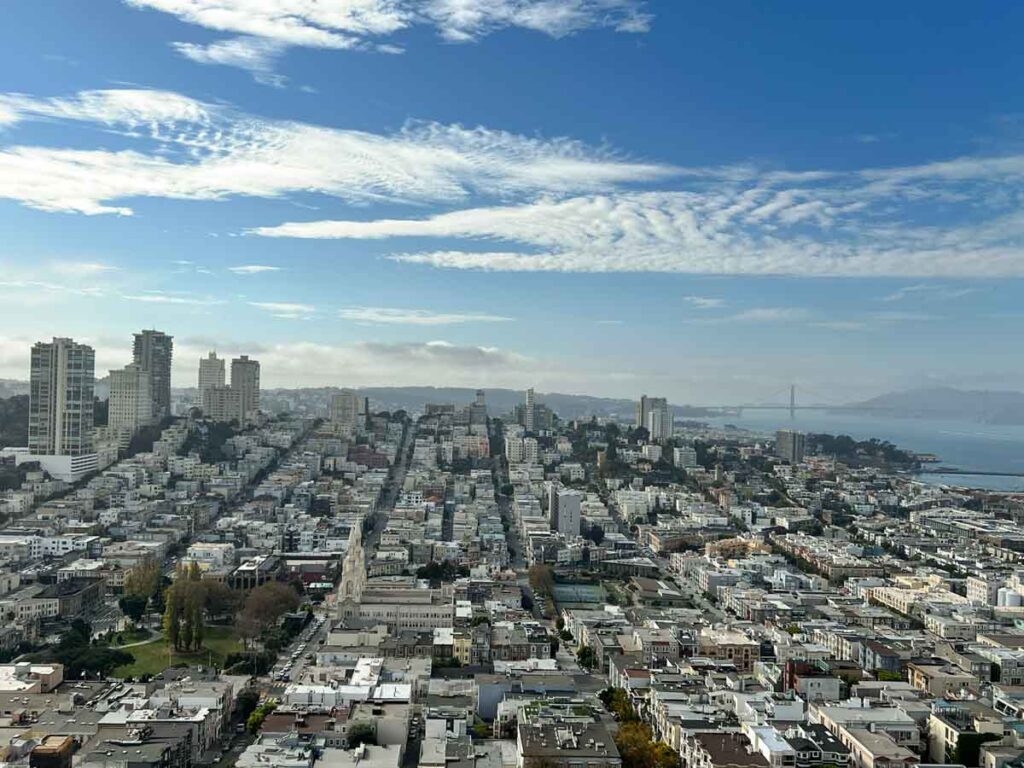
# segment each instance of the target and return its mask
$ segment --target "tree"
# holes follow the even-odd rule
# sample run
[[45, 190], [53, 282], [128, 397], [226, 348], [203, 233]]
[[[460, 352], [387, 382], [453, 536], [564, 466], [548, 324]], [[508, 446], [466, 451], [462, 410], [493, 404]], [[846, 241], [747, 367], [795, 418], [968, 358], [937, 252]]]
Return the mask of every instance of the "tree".
[[971, 767], [979, 765], [980, 751], [982, 745], [987, 742], [1000, 740], [1001, 735], [990, 733], [961, 733], [955, 747], [952, 751], [947, 748], [947, 762], [952, 762]]
[[543, 592], [550, 595], [553, 592], [554, 584], [554, 575], [551, 566], [542, 564], [538, 564], [530, 567], [528, 573], [529, 584], [535, 592]]
[[191, 651], [200, 649], [205, 634], [203, 624], [204, 620], [205, 586], [201, 579], [201, 571], [194, 561], [190, 566], [178, 565], [174, 582], [165, 592], [164, 632], [166, 637], [175, 650]]
[[185, 614], [191, 629], [192, 648], [196, 650], [201, 648], [205, 637], [204, 614], [204, 590], [193, 582], [187, 590], [185, 600]]
[[108, 676], [115, 668], [133, 663], [135, 659], [131, 653], [99, 645], [93, 645], [91, 641], [91, 626], [83, 620], [76, 619], [67, 631], [63, 633], [57, 646], [30, 656], [29, 660], [40, 662], [57, 662], [65, 666], [65, 676], [69, 679], [79, 678], [85, 675]]
[[623, 768], [679, 768], [679, 756], [666, 744], [654, 741], [651, 730], [647, 725], [637, 721], [624, 722], [615, 737], [615, 743], [620, 753]]
[[132, 569], [125, 575], [124, 586], [124, 595], [148, 599], [154, 596], [160, 588], [162, 579], [162, 572], [159, 564], [155, 562], [147, 562]]
[[604, 540], [605, 534], [603, 527], [597, 524], [592, 524], [587, 531], [586, 537], [596, 545], [599, 546], [602, 542]]
[[363, 744], [376, 745], [377, 741], [376, 729], [373, 723], [364, 721], [355, 723], [349, 727], [347, 737], [349, 747], [354, 748]]
[[134, 622], [140, 621], [145, 613], [148, 602], [148, 597], [137, 595], [127, 594], [119, 599], [118, 604], [124, 614]]
[[236, 700], [235, 710], [240, 720], [246, 720], [259, 704], [260, 694], [256, 688], [248, 687], [240, 691]]
[[614, 714], [622, 722], [630, 722], [638, 719], [636, 713], [629, 700], [628, 694], [624, 689], [609, 687], [601, 691], [598, 696], [607, 709]]
[[298, 607], [300, 600], [298, 594], [289, 586], [276, 582], [269, 582], [254, 589], [249, 593], [239, 617], [238, 625], [243, 635], [248, 638], [257, 638], [284, 614]]
[[240, 594], [222, 582], [210, 580], [202, 581], [203, 589], [203, 603], [207, 616], [230, 616], [238, 609], [240, 602]]
[[135, 660], [134, 656], [128, 652], [101, 646], [86, 646], [58, 656], [58, 660], [65, 666], [65, 673], [69, 678], [80, 677], [84, 674], [94, 674], [98, 677], [107, 677], [115, 668], [132, 664]]
[[165, 636], [168, 642], [177, 650], [180, 640], [180, 604], [172, 586], [166, 590], [165, 599], [165, 610], [163, 618], [163, 628]]
[[258, 733], [266, 717], [277, 708], [277, 703], [273, 698], [256, 707], [246, 720], [246, 726], [248, 731], [252, 734]]
[[459, 565], [450, 560], [445, 560], [441, 562], [431, 561], [417, 570], [416, 577], [430, 581], [432, 585], [437, 586], [444, 582], [451, 582], [460, 577], [464, 577], [469, 575], [469, 566]]
[[596, 655], [592, 647], [585, 645], [579, 647], [577, 654], [577, 660], [579, 665], [589, 670], [594, 669], [598, 663]]

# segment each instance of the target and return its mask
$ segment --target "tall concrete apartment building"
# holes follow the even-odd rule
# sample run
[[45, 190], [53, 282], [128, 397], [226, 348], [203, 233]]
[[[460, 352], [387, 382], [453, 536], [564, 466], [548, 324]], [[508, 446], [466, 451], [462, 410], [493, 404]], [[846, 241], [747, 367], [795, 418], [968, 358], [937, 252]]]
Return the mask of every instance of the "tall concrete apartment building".
[[779, 430], [776, 434], [775, 452], [778, 457], [792, 464], [799, 464], [804, 460], [806, 437], [804, 433], [790, 430]]
[[534, 432], [536, 428], [536, 422], [535, 395], [533, 387], [526, 390], [525, 400], [524, 421], [523, 425], [527, 432]]
[[218, 422], [242, 421], [240, 410], [239, 392], [231, 386], [221, 386], [208, 387], [202, 391], [202, 409], [205, 417]]
[[581, 507], [583, 499], [583, 494], [573, 489], [560, 489], [557, 494], [556, 518], [554, 528], [560, 533], [569, 537], [579, 536], [581, 531]]
[[199, 360], [198, 385], [201, 402], [203, 394], [207, 389], [226, 386], [226, 373], [225, 360], [216, 356], [216, 351], [210, 351], [207, 356]]
[[171, 415], [171, 371], [173, 351], [173, 337], [157, 330], [144, 330], [134, 335], [133, 362], [151, 375], [152, 414], [154, 421], [159, 421]]
[[583, 495], [578, 491], [561, 487], [555, 482], [548, 482], [546, 489], [547, 493], [549, 522], [552, 530], [569, 537], [579, 536], [581, 531], [581, 511]]
[[330, 418], [333, 423], [351, 429], [355, 429], [361, 426], [365, 426], [368, 407], [367, 399], [354, 390], [350, 389], [343, 389], [332, 395], [330, 406]]
[[53, 338], [52, 342], [38, 342], [33, 346], [31, 354], [28, 447], [31, 454], [66, 456], [83, 456], [93, 452], [95, 355], [93, 348], [68, 338]]
[[484, 390], [477, 390], [474, 401], [469, 407], [469, 420], [471, 424], [486, 424], [488, 414]]
[[260, 365], [258, 361], [252, 360], [245, 354], [237, 358], [232, 359], [230, 376], [231, 388], [237, 392], [238, 402], [238, 411], [240, 423], [248, 420], [260, 410]]
[[109, 376], [110, 386], [108, 418], [108, 427], [121, 433], [122, 447], [127, 447], [127, 442], [140, 428], [154, 423], [154, 414], [151, 373], [133, 362], [120, 370], [111, 370]]
[[636, 426], [646, 428], [652, 441], [665, 440], [671, 438], [673, 430], [673, 418], [671, 409], [666, 399], [658, 397], [649, 397], [642, 395], [636, 407]]

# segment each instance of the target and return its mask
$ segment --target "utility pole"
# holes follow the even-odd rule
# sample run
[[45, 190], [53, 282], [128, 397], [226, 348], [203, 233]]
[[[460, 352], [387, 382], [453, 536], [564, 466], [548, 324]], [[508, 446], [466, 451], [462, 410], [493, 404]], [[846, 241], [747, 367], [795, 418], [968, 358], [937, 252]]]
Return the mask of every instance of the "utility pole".
[[791, 420], [795, 419], [796, 397], [796, 385], [792, 383], [790, 391], [790, 401], [789, 412]]

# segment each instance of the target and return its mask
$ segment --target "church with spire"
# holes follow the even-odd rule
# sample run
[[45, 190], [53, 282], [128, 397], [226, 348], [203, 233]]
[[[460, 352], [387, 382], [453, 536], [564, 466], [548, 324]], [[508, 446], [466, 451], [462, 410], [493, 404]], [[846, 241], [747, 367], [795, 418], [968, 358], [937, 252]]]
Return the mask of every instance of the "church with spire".
[[351, 626], [362, 624], [386, 624], [391, 632], [409, 629], [423, 630], [454, 626], [454, 585], [446, 584], [436, 590], [412, 576], [394, 576], [369, 579], [360, 521], [352, 527], [343, 564], [342, 576], [336, 595], [336, 616], [342, 625]]
[[365, 559], [365, 552], [362, 540], [362, 519], [351, 529], [345, 557], [343, 563], [342, 578], [338, 589], [337, 598], [338, 614], [339, 618], [348, 618], [359, 614], [358, 606], [361, 602], [367, 579], [367, 569]]

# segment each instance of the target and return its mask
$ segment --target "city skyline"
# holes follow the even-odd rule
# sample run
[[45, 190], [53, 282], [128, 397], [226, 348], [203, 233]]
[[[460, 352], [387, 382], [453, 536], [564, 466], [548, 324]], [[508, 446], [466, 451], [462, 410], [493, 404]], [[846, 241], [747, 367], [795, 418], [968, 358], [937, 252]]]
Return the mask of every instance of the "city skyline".
[[936, 384], [978, 389], [1024, 389], [1024, 362], [991, 350], [1014, 347], [1024, 321], [1018, 297], [1024, 262], [1018, 205], [1022, 190], [1020, 52], [1011, 35], [1024, 10], [1010, 7], [969, 17], [951, 3], [929, 7], [927, 15], [870, 3], [851, 9], [692, 8], [635, 0], [579, 0], [557, 13], [546, 3], [466, 3], [475, 13], [451, 14], [443, 3], [369, 2], [326, 16], [284, 14], [285, 3], [228, 3], [232, 21], [215, 20], [211, 2], [109, 1], [82, 7], [59, 1], [55, 15], [28, 3], [12, 3], [0, 46], [0, 268], [0, 377], [24, 380], [28, 348], [37, 340], [68, 335], [95, 348], [97, 372], [124, 367], [121, 337], [141, 327], [161, 327], [176, 338], [172, 386], [194, 386], [199, 360], [210, 349], [260, 358], [264, 387], [411, 385], [502, 387], [634, 398], [653, 390], [675, 402], [749, 402], [792, 383], [847, 403], [891, 390]]

